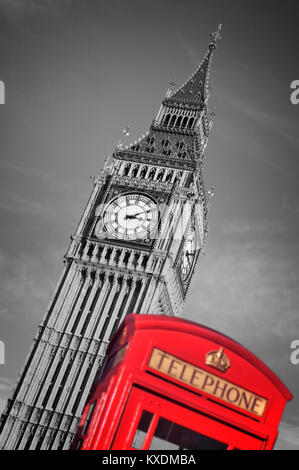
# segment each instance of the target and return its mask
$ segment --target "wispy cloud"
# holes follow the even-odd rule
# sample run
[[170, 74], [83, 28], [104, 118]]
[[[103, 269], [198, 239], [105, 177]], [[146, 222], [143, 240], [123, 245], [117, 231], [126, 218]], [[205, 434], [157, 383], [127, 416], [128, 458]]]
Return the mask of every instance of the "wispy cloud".
[[248, 101], [242, 101], [227, 95], [222, 97], [222, 105], [229, 107], [230, 111], [235, 110], [238, 114], [238, 116], [244, 116], [250, 119], [255, 126], [259, 127], [265, 132], [269, 132], [274, 134], [276, 139], [279, 138], [286, 141], [291, 145], [298, 149], [299, 145], [298, 122], [287, 115], [278, 115], [270, 109], [260, 106], [256, 102], [252, 103]]
[[5, 377], [0, 377], [0, 392], [3, 393], [9, 393], [14, 385], [14, 383], [12, 380]]
[[279, 428], [279, 433], [275, 448], [277, 450], [299, 450], [299, 417], [297, 423], [293, 423], [282, 421]]
[[[48, 278], [50, 271], [44, 272], [43, 268], [45, 261], [45, 257], [35, 258], [26, 253], [20, 253], [14, 257], [0, 252], [0, 277], [1, 285], [0, 290], [1, 304], [0, 318], [3, 322], [5, 317], [17, 317], [22, 322], [27, 321], [28, 322], [38, 321], [42, 316], [48, 302], [51, 290], [55, 286], [54, 275], [52, 280]], [[27, 315], [30, 315], [30, 320]]]
[[[1, 0], [0, 8], [8, 21], [13, 21], [22, 17], [27, 16], [36, 16], [48, 14], [54, 9], [57, 8], [58, 2], [55, 0]], [[69, 5], [73, 0], [60, 0], [59, 3], [62, 6]]]
[[43, 37], [43, 32], [49, 25], [51, 26], [50, 33], [53, 34], [59, 33], [63, 27], [61, 21], [68, 12], [68, 8], [72, 2], [72, 0], [1, 0], [0, 5], [0, 16], [3, 23], [5, 22], [15, 33], [28, 36], [35, 39]]
[[[217, 239], [213, 245], [207, 245], [207, 255], [200, 260], [191, 291], [185, 307], [185, 316], [227, 334], [255, 353], [261, 359], [285, 381], [297, 400], [296, 392], [298, 388], [296, 373], [298, 374], [296, 367], [290, 364], [290, 340], [299, 338], [299, 317], [298, 264], [299, 242], [298, 236], [288, 236], [288, 231], [284, 229], [274, 220], [265, 223], [264, 227], [260, 227], [258, 223], [252, 223], [237, 221], [226, 229], [218, 230]], [[277, 224], [277, 234], [271, 230]]]
[[59, 218], [59, 209], [76, 215], [78, 209], [73, 202], [72, 194], [73, 188], [63, 179], [47, 170], [30, 166], [25, 167], [12, 161], [2, 158], [0, 162], [0, 167], [2, 183], [0, 189], [0, 210], [13, 213], [19, 215], [27, 214], [36, 217], [51, 217], [53, 220]]

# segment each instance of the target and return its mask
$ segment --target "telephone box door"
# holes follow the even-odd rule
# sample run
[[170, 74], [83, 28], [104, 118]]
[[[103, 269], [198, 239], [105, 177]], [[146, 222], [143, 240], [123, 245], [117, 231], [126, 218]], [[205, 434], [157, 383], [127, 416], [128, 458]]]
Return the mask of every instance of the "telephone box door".
[[111, 448], [115, 450], [143, 450], [147, 449], [154, 450], [204, 450], [263, 449], [266, 443], [263, 439], [248, 434], [244, 431], [232, 427], [228, 424], [224, 424], [212, 416], [208, 417], [195, 410], [187, 408], [183, 405], [163, 397], [163, 398], [136, 386], [132, 388], [119, 426], [113, 441]]

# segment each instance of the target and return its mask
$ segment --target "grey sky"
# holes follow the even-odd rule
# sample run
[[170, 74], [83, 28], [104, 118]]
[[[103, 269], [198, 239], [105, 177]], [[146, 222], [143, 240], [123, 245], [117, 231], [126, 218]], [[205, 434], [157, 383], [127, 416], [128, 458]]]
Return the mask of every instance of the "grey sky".
[[290, 341], [299, 338], [298, 292], [299, 214], [298, 156], [299, 142], [298, 124], [299, 107], [290, 103], [290, 82], [299, 78], [298, 51], [298, 2], [294, 1], [174, 0], [112, 0], [106, 1], [0, 0], [0, 78], [6, 85], [6, 104], [0, 106], [0, 240], [0, 339], [6, 343], [6, 365], [0, 365], [0, 410], [24, 362], [37, 327], [47, 307], [62, 268], [62, 257], [91, 191], [90, 175], [98, 174], [108, 153], [113, 151], [126, 124], [131, 126], [130, 142], [147, 131], [172, 78], [176, 77], [178, 86], [192, 73], [206, 52], [210, 33], [223, 22], [223, 37], [215, 54], [211, 71], [213, 86], [209, 108], [217, 113], [204, 160], [207, 187], [214, 185], [216, 189], [209, 215], [210, 230], [204, 255], [199, 263], [185, 311], [186, 317], [215, 328], [242, 343], [269, 365], [292, 391], [294, 398], [286, 407], [277, 448], [299, 448], [299, 365], [290, 365]]

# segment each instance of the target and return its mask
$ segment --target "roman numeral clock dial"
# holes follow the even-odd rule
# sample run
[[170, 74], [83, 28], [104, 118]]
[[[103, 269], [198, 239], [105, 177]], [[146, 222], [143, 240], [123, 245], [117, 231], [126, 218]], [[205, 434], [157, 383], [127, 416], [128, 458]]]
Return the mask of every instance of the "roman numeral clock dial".
[[142, 194], [134, 193], [121, 195], [109, 203], [104, 213], [103, 219], [105, 230], [112, 236], [119, 239], [128, 240], [145, 239], [149, 238], [157, 226], [158, 220], [158, 211], [157, 204], [150, 198]]
[[189, 277], [192, 272], [192, 270], [195, 258], [196, 248], [196, 235], [194, 229], [192, 229], [187, 237], [181, 259], [180, 268], [180, 273], [182, 281], [185, 282], [187, 281]]

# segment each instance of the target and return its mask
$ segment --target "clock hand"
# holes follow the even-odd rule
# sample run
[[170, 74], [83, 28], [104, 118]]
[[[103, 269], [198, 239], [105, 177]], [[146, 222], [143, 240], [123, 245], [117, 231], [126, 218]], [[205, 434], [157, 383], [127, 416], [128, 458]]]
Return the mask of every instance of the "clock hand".
[[146, 213], [151, 212], [151, 209], [147, 209], [149, 210], [142, 211], [138, 213], [138, 215]]
[[146, 211], [138, 212], [138, 213], [130, 215], [128, 214], [125, 215], [125, 219], [133, 219], [137, 218], [139, 220], [143, 220], [145, 219], [141, 219], [137, 217], [142, 214], [146, 214], [146, 213], [151, 211], [149, 210], [148, 210]]

